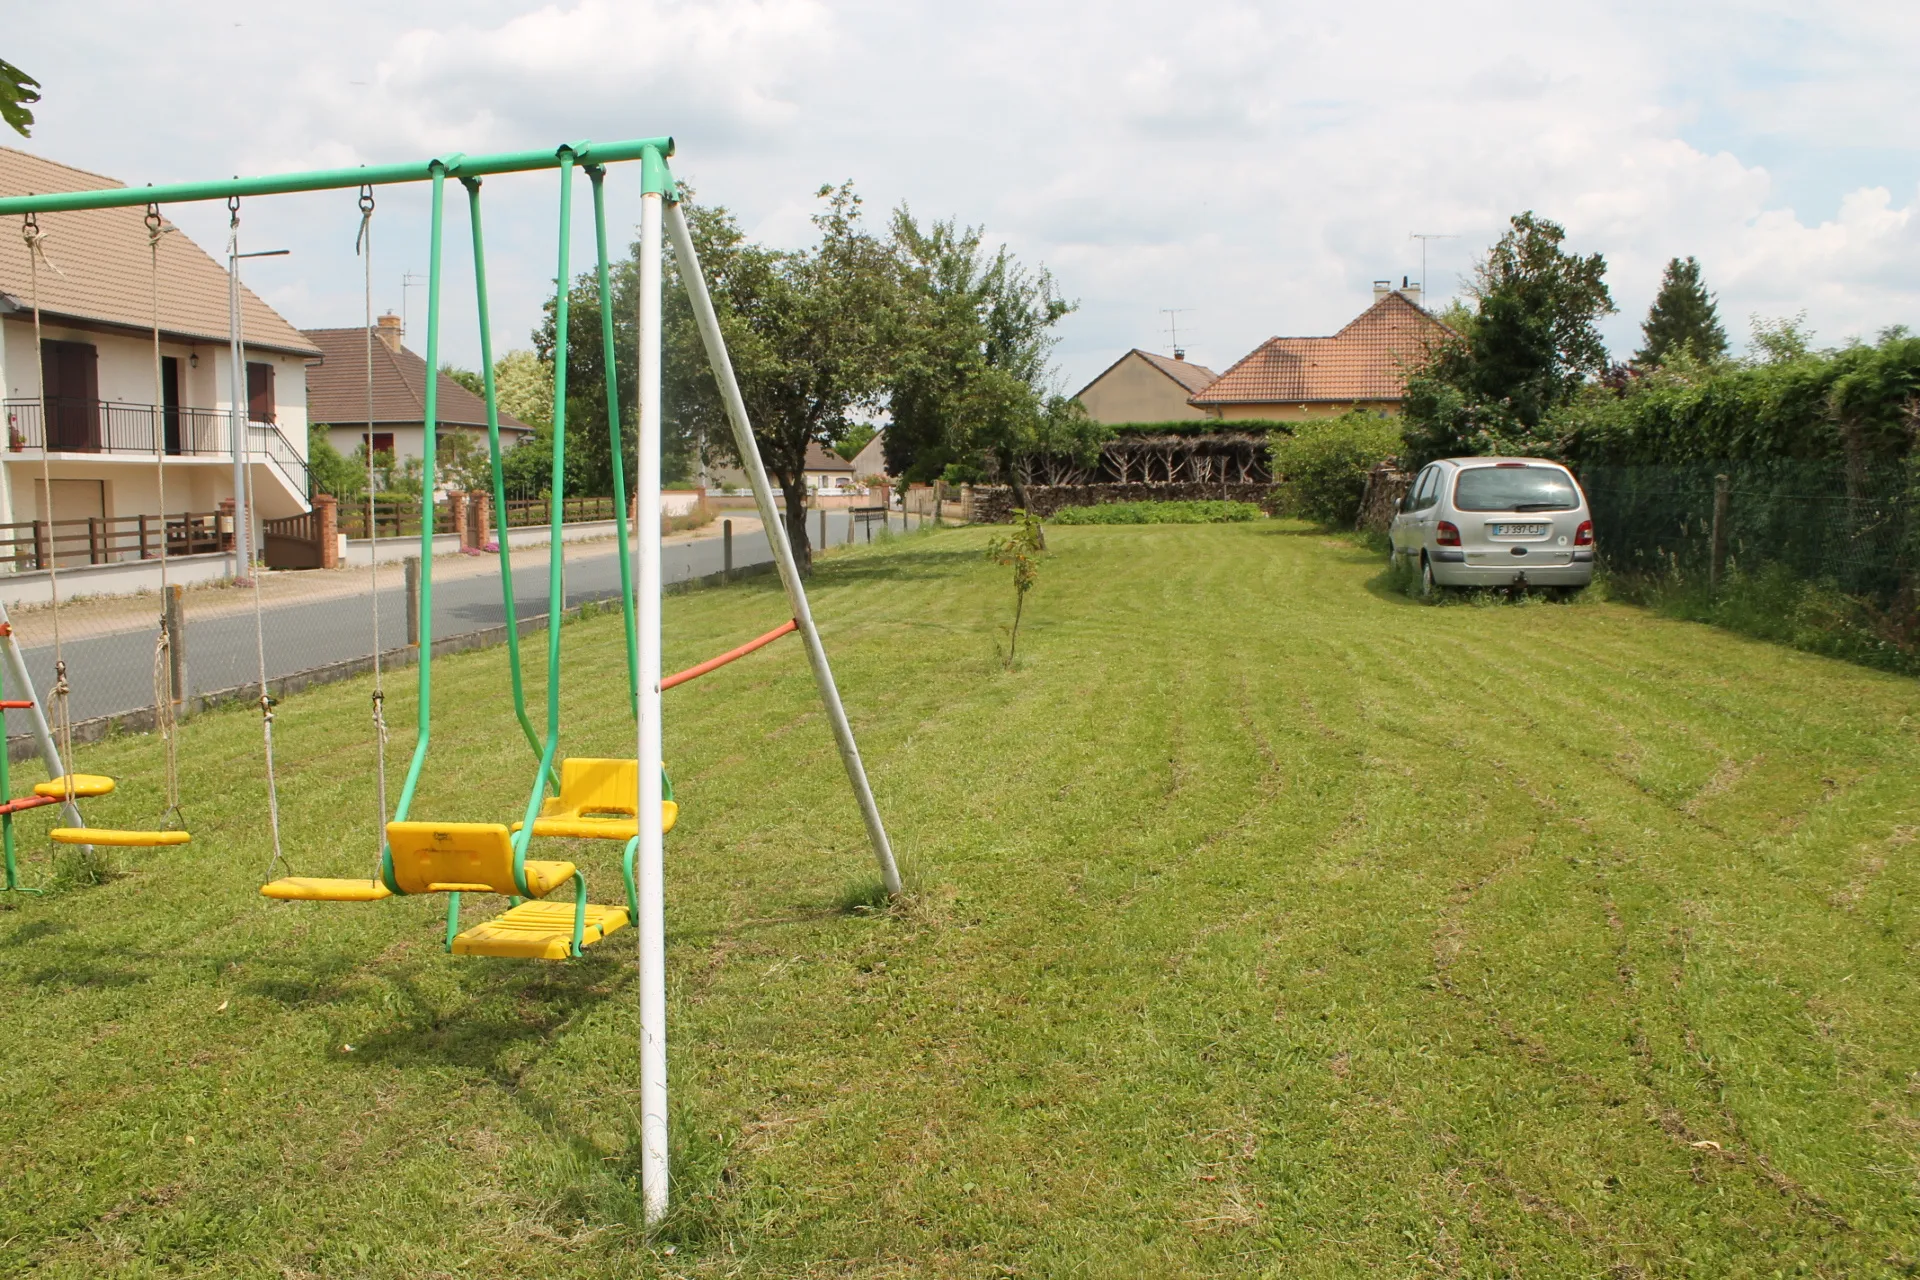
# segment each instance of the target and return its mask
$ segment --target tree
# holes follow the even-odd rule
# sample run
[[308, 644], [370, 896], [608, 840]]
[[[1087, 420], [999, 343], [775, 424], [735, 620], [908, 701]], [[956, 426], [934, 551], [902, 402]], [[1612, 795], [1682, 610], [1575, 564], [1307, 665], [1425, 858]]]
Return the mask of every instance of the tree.
[[[781, 252], [748, 242], [726, 210], [682, 204], [764, 464], [783, 492], [787, 533], [797, 562], [805, 570], [812, 563], [806, 528], [805, 459], [810, 445], [836, 446], [879, 404], [898, 328], [898, 291], [892, 255], [862, 224], [859, 198], [850, 184], [819, 188], [826, 205], [813, 219], [821, 237], [812, 249]], [[670, 304], [666, 311], [663, 386], [673, 420], [714, 454], [733, 455], [729, 428], [691, 312], [677, 284], [682, 263], [669, 258]]]
[[1549, 411], [1572, 400], [1586, 380], [1605, 373], [1608, 358], [1597, 322], [1615, 309], [1604, 281], [1606, 263], [1599, 253], [1583, 258], [1563, 252], [1564, 228], [1528, 212], [1512, 217], [1509, 229], [1477, 266], [1470, 293], [1476, 304], [1469, 329], [1439, 346], [1424, 369], [1409, 380], [1404, 404], [1410, 461], [1418, 464], [1439, 456], [1496, 452], [1541, 452], [1554, 446], [1537, 431]]
[[550, 428], [553, 407], [552, 365], [530, 350], [516, 350], [499, 357], [495, 363], [496, 396], [501, 409], [529, 426]]
[[983, 248], [983, 230], [946, 220], [923, 228], [904, 205], [893, 214], [890, 240], [902, 283], [900, 342], [886, 384], [892, 420], [884, 444], [889, 473], [924, 482], [939, 477], [1004, 476], [1014, 489], [1016, 505], [1026, 509], [1025, 474], [1032, 456], [1054, 446], [1083, 452], [1091, 439], [1095, 449], [1103, 431], [1048, 392], [1049, 355], [1057, 339], [1051, 331], [1075, 306], [1060, 295], [1048, 270], [1028, 271], [1003, 247], [989, 256]]
[[35, 118], [28, 105], [40, 101], [39, 82], [21, 69], [0, 59], [0, 119], [22, 137], [29, 137]]
[[345, 502], [362, 497], [366, 491], [367, 473], [363, 461], [358, 463], [342, 454], [332, 445], [329, 435], [330, 428], [326, 424], [314, 423], [309, 425], [309, 469], [314, 491], [332, 496]]
[[1812, 332], [1807, 326], [1807, 312], [1801, 311], [1792, 316], [1769, 319], [1754, 315], [1751, 319], [1750, 347], [1753, 361], [1760, 364], [1783, 364], [1808, 356], [1812, 350]]
[[458, 491], [491, 490], [491, 455], [484, 437], [466, 429], [456, 428], [439, 432], [436, 443], [436, 463], [439, 483]]
[[859, 423], [852, 427], [845, 436], [835, 447], [835, 451], [843, 460], [852, 461], [872, 440], [879, 430], [871, 423]]
[[484, 397], [484, 376], [479, 372], [461, 368], [447, 361], [441, 367], [441, 373], [476, 396]]
[[1651, 368], [1665, 363], [1671, 352], [1686, 351], [1697, 362], [1710, 363], [1726, 355], [1728, 338], [1719, 321], [1714, 297], [1705, 288], [1699, 263], [1691, 256], [1685, 259], [1672, 258], [1666, 266], [1660, 288], [1643, 324], [1643, 345], [1633, 361], [1638, 367]]

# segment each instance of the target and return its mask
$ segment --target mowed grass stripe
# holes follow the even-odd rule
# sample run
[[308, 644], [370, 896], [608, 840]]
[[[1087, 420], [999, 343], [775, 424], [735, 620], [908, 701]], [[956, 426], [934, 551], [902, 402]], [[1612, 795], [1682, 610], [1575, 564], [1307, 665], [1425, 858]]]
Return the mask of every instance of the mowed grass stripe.
[[[0, 969], [21, 1043], [0, 1058], [0, 1145], [13, 1170], [0, 1220], [0, 1260], [44, 1274], [369, 1275], [1186, 1275], [1867, 1273], [1900, 1264], [1916, 1234], [1913, 949], [1914, 685], [1609, 605], [1421, 608], [1393, 591], [1372, 556], [1325, 534], [1269, 524], [1054, 529], [1011, 673], [1001, 667], [1012, 592], [974, 529], [893, 540], [825, 557], [812, 593], [915, 897], [900, 912], [868, 913], [872, 862], [797, 646], [787, 642], [668, 695], [668, 752], [684, 813], [669, 843], [670, 997], [681, 1211], [651, 1243], [637, 1231], [631, 933], [568, 967], [489, 965], [440, 956], [437, 903], [270, 906], [252, 894], [268, 858], [257, 715], [238, 709], [187, 726], [192, 847], [124, 858], [119, 878], [0, 907]], [[365, 874], [373, 831], [366, 681], [289, 698], [276, 725], [289, 853], [303, 871]], [[436, 665], [436, 748], [416, 811], [450, 817], [517, 817], [533, 778], [497, 649]], [[573, 751], [631, 751], [617, 613], [567, 626], [566, 737]], [[685, 666], [778, 623], [786, 608], [770, 581], [670, 599], [666, 664]], [[96, 820], [136, 822], [154, 810], [155, 744], [128, 738], [90, 749], [85, 763], [127, 779]], [[603, 902], [619, 893], [611, 851], [577, 848]], [[411, 672], [389, 680], [389, 719], [411, 724]], [[544, 697], [543, 636], [525, 646], [530, 699]]]

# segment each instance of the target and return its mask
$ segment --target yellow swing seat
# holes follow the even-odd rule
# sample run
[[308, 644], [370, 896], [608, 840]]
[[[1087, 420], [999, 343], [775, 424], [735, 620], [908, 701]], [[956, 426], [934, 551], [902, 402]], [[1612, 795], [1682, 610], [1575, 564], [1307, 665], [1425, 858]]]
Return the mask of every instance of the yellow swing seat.
[[[557, 960], [571, 958], [576, 924], [580, 927], [580, 947], [590, 946], [629, 922], [627, 908], [588, 903], [537, 901], [572, 880], [584, 895], [584, 881], [573, 862], [526, 860], [521, 866], [529, 899], [452, 937], [450, 949], [456, 954]], [[478, 892], [522, 896], [513, 874], [514, 852], [509, 828], [499, 823], [435, 823], [407, 821], [388, 823], [387, 830], [395, 882], [407, 893]]]
[[386, 886], [377, 880], [311, 877], [284, 877], [261, 887], [260, 893], [267, 898], [284, 901], [357, 902], [376, 901], [392, 896]]
[[[545, 799], [533, 827], [534, 837], [565, 837], [627, 841], [639, 833], [635, 807], [639, 771], [635, 759], [568, 758], [562, 761], [559, 794]], [[677, 819], [677, 804], [669, 799], [662, 802], [662, 832], [671, 832]], [[514, 823], [511, 831], [519, 832], [525, 823]]]
[[[75, 798], [94, 798], [112, 793], [116, 787], [114, 779], [103, 775], [73, 774], [71, 778], [72, 792]], [[35, 795], [64, 799], [67, 795], [68, 776], [64, 775], [35, 785], [33, 789]]]
[[184, 845], [190, 842], [191, 834], [183, 830], [148, 831], [119, 830], [100, 828], [55, 828], [49, 834], [54, 843], [122, 847], [152, 847]]

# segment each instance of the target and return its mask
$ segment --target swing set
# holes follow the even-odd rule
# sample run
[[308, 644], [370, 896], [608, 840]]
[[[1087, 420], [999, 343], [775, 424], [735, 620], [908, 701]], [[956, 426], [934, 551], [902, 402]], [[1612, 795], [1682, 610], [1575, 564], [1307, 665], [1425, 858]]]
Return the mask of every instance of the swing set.
[[[889, 897], [901, 893], [899, 872], [788, 543], [667, 161], [675, 149], [670, 137], [611, 143], [572, 142], [555, 149], [145, 188], [119, 188], [0, 199], [0, 216], [22, 214], [37, 264], [40, 213], [146, 205], [156, 255], [164, 204], [225, 198], [233, 214], [231, 258], [238, 260], [238, 200], [252, 196], [357, 188], [368, 277], [368, 342], [372, 341], [370, 266], [374, 191], [381, 186], [425, 181], [431, 185], [423, 473], [430, 485], [435, 469], [445, 187], [458, 179], [468, 197], [498, 548], [515, 716], [538, 765], [519, 821], [420, 818], [412, 811], [431, 745], [433, 522], [422, 519], [417, 723], [414, 748], [397, 803], [387, 812], [384, 750], [379, 751], [377, 869], [365, 879], [271, 875], [282, 858], [272, 750], [273, 700], [269, 697], [256, 575], [255, 609], [273, 857], [263, 895], [277, 900], [363, 902], [410, 894], [447, 895], [447, 947], [456, 954], [565, 959], [633, 922], [638, 946], [643, 1201], [649, 1222], [664, 1214], [668, 1203], [664, 893], [664, 839], [679, 813], [661, 761], [661, 694], [796, 632], [800, 637]], [[628, 701], [636, 732], [633, 759], [562, 757], [560, 700], [567, 343], [556, 345], [548, 574], [547, 680], [544, 733], [533, 727], [522, 683], [491, 346], [480, 194], [486, 176], [555, 169], [560, 178], [556, 333], [569, 334], [570, 233], [575, 169], [592, 180], [604, 367], [616, 367], [605, 192], [607, 166], [638, 161], [641, 186], [636, 525], [630, 544], [616, 379], [607, 378], [606, 406], [617, 517]], [[747, 643], [670, 677], [661, 673], [661, 315], [664, 243], [668, 237], [789, 604], [791, 621]], [[552, 838], [623, 841], [624, 906], [590, 903], [584, 875], [572, 861], [530, 858], [532, 840]], [[186, 831], [110, 832], [74, 826], [54, 834], [77, 843], [184, 844]], [[71, 802], [113, 782], [74, 774], [63, 762], [61, 776], [36, 788], [32, 803]], [[508, 896], [508, 910], [461, 930], [462, 894]], [[386, 733], [376, 610], [373, 710], [376, 744]], [[68, 743], [65, 673], [56, 631], [56, 704]], [[167, 689], [168, 793], [170, 817], [179, 813]], [[11, 868], [11, 801], [0, 813]], [[5, 763], [0, 759], [0, 802], [7, 797]], [[549, 899], [570, 883], [572, 902]], [[159, 335], [156, 268], [156, 371]]]

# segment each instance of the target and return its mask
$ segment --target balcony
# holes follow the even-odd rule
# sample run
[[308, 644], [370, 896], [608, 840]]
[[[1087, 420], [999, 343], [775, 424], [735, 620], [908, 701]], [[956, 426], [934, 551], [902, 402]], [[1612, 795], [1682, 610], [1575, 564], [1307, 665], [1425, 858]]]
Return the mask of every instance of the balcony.
[[[153, 459], [159, 446], [167, 457], [218, 459], [231, 458], [230, 414], [225, 410], [49, 397], [44, 420], [39, 399], [9, 399], [2, 402], [8, 430], [9, 452], [39, 454], [51, 438], [51, 451], [56, 454], [90, 454]], [[304, 502], [310, 500], [310, 475], [305, 457], [274, 423], [249, 422], [247, 446], [251, 458], [271, 464]]]

